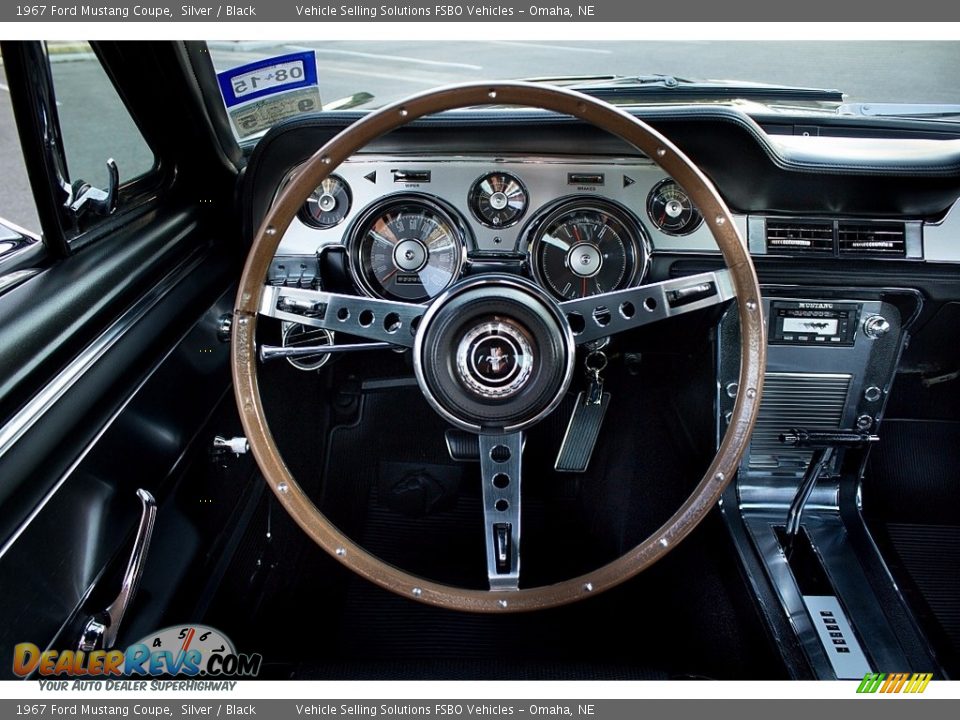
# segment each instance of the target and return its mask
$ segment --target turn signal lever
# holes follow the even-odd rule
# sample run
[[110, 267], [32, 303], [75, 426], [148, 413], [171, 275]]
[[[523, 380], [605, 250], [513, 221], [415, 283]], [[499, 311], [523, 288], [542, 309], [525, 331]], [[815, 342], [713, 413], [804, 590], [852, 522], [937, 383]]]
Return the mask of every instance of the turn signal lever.
[[813, 449], [814, 451], [807, 469], [788, 510], [785, 527], [785, 550], [788, 555], [792, 552], [793, 543], [800, 530], [803, 511], [820, 476], [832, 460], [837, 449], [863, 447], [879, 440], [878, 436], [864, 432], [841, 430], [808, 430], [800, 428], [792, 428], [779, 435], [780, 442], [791, 447]]

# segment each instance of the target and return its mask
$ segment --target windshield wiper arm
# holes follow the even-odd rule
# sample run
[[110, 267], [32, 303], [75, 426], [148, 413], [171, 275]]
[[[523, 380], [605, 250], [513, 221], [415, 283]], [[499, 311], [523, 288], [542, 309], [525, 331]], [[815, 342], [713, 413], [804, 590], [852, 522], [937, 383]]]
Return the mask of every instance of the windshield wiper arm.
[[722, 100], [737, 99], [827, 102], [842, 102], [844, 97], [841, 91], [833, 89], [788, 86], [738, 81], [708, 80], [700, 81], [668, 75], [653, 74], [649, 75], [535, 78], [531, 81], [558, 84], [604, 100], [624, 102], [633, 97], [644, 101], [669, 99], [676, 100]]
[[838, 109], [838, 114], [877, 117], [951, 117], [960, 116], [960, 104], [893, 103], [851, 103], [842, 105]]

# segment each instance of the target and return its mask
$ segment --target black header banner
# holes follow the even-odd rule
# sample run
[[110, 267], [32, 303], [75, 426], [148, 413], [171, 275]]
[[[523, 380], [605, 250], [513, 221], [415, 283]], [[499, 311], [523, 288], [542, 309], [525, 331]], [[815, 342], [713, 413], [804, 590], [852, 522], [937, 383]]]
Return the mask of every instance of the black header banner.
[[939, 0], [915, 0], [908, 5], [890, 0], [879, 0], [868, 4], [852, 0], [809, 0], [804, 3], [771, 3], [764, 0], [729, 0], [722, 2], [703, 0], [686, 0], [682, 3], [641, 2], [637, 0], [594, 0], [547, 2], [530, 2], [526, 0], [501, 0], [463, 3], [452, 0], [350, 0], [346, 2], [328, 2], [324, 0], [256, 0], [229, 4], [204, 0], [192, 3], [172, 2], [168, 0], [114, 0], [83, 2], [60, 0], [53, 2], [3, 3], [0, 7], [0, 22], [254, 22], [330, 23], [335, 22], [545, 22], [555, 23], [630, 22], [805, 22], [827, 19], [832, 22], [934, 21], [941, 22], [960, 18], [960, 4], [945, 4]]

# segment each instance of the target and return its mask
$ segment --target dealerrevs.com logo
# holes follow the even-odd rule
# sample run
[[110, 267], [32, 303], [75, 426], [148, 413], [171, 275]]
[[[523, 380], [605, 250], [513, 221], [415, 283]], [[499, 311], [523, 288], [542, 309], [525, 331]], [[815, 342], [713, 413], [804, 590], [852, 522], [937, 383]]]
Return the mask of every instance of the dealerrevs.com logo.
[[41, 677], [96, 678], [180, 676], [195, 677], [254, 677], [259, 673], [262, 657], [258, 654], [245, 654], [237, 653], [231, 640], [216, 629], [202, 625], [171, 626], [146, 637], [122, 650], [115, 649], [86, 652], [78, 650], [42, 650], [34, 643], [21, 643], [14, 646], [13, 671], [19, 677], [28, 677], [35, 673]]

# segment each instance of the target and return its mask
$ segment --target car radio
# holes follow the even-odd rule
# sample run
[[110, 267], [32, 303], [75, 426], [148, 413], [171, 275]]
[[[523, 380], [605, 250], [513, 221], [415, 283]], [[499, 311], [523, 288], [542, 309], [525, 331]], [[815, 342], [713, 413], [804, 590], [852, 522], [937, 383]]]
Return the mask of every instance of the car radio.
[[861, 309], [861, 303], [839, 303], [819, 301], [789, 301], [773, 300], [770, 304], [770, 323], [769, 342], [773, 344], [850, 346], [854, 344], [858, 319]]

